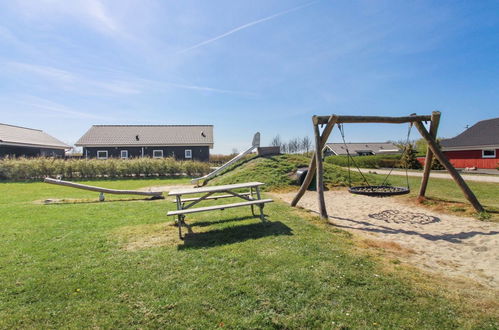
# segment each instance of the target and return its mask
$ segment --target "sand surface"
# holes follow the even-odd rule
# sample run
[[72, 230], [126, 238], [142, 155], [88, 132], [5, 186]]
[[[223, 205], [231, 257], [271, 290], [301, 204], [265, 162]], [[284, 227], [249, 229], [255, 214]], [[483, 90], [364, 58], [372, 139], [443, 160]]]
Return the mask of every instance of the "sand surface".
[[140, 191], [157, 192], [168, 192], [173, 190], [191, 188], [195, 186], [191, 184], [185, 184], [183, 185], [166, 185], [150, 186], [138, 189], [136, 190]]
[[[471, 218], [440, 214], [417, 206], [404, 204], [395, 198], [381, 198], [353, 195], [345, 191], [329, 191], [325, 193], [327, 208], [331, 223], [335, 226], [369, 239], [386, 242], [393, 242], [402, 247], [405, 252], [400, 254], [399, 259], [427, 271], [442, 273], [448, 276], [465, 277], [476, 281], [490, 288], [499, 289], [499, 223], [485, 222]], [[318, 212], [316, 192], [307, 192], [297, 206]], [[293, 192], [272, 195], [289, 203], [296, 194]]]

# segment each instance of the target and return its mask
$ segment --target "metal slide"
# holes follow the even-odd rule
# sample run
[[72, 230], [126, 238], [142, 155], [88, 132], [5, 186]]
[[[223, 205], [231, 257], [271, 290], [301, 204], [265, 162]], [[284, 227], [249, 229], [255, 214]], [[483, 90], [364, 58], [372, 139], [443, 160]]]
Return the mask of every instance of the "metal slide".
[[220, 167], [216, 169], [210, 173], [202, 177], [196, 178], [191, 180], [191, 183], [199, 185], [199, 182], [203, 180], [205, 181], [210, 178], [214, 177], [214, 176], [222, 171], [242, 158], [246, 155], [252, 152], [257, 148], [260, 146], [260, 133], [258, 132], [253, 136], [252, 146], [245, 151], [239, 154]]

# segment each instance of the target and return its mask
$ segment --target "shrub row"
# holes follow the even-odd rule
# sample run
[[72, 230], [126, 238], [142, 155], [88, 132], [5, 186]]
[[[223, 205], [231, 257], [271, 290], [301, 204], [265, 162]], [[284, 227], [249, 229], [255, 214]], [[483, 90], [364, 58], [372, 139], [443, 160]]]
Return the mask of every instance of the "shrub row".
[[141, 177], [158, 176], [176, 176], [183, 175], [194, 176], [203, 175], [211, 171], [207, 163], [192, 161], [177, 161], [172, 158], [155, 159], [151, 158], [138, 158], [125, 160], [117, 159], [98, 160], [94, 159], [89, 160], [79, 159], [68, 160], [49, 158], [18, 158], [16, 159], [6, 159], [0, 160], [0, 179], [11, 180], [40, 179], [49, 176], [61, 176], [64, 178], [94, 178], [109, 177], [113, 178], [122, 177]]
[[210, 154], [209, 160], [210, 164], [219, 166], [222, 165], [230, 160], [236, 156], [238, 154], [233, 153], [233, 154], [226, 155], [218, 154]]
[[[356, 165], [362, 168], [382, 168], [401, 167], [400, 162], [401, 155], [397, 154], [391, 155], [379, 155], [361, 156], [357, 156], [353, 157]], [[346, 167], [348, 166], [348, 156], [338, 155], [326, 157], [325, 162], [331, 164]], [[350, 166], [353, 167], [355, 166], [350, 159]]]

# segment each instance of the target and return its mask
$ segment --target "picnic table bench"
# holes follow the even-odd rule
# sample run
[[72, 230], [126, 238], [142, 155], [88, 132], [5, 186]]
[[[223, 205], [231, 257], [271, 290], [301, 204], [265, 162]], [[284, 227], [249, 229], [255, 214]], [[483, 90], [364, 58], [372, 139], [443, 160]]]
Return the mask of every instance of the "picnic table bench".
[[[178, 216], [177, 223], [179, 231], [179, 238], [183, 239], [181, 226], [185, 225], [184, 220], [186, 214], [218, 210], [222, 210], [230, 208], [250, 206], [253, 215], [255, 215], [254, 210], [255, 205], [259, 207], [260, 211], [260, 219], [265, 222], [263, 210], [265, 203], [273, 202], [272, 199], [261, 199], [260, 187], [265, 183], [257, 182], [248, 182], [235, 184], [205, 187], [184, 189], [173, 190], [168, 193], [168, 196], [174, 196], [177, 198], [172, 202], [176, 202], [177, 210], [167, 212], [167, 216]], [[208, 206], [192, 208], [195, 205], [206, 200], [216, 200], [224, 198], [239, 198], [244, 200], [243, 202], [223, 204]], [[183, 195], [202, 194], [198, 197], [182, 198]], [[246, 192], [235, 192], [243, 189], [250, 189]], [[225, 193], [221, 195], [215, 195], [218, 193]]]

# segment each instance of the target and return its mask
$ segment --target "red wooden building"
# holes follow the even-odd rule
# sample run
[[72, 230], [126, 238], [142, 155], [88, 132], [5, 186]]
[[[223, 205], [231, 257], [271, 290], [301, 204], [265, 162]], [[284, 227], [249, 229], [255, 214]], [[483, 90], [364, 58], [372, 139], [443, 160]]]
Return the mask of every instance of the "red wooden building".
[[441, 141], [442, 150], [455, 168], [460, 168], [473, 167], [485, 169], [494, 169], [499, 167], [499, 117], [478, 122], [474, 125], [455, 137], [450, 139], [445, 139]]

